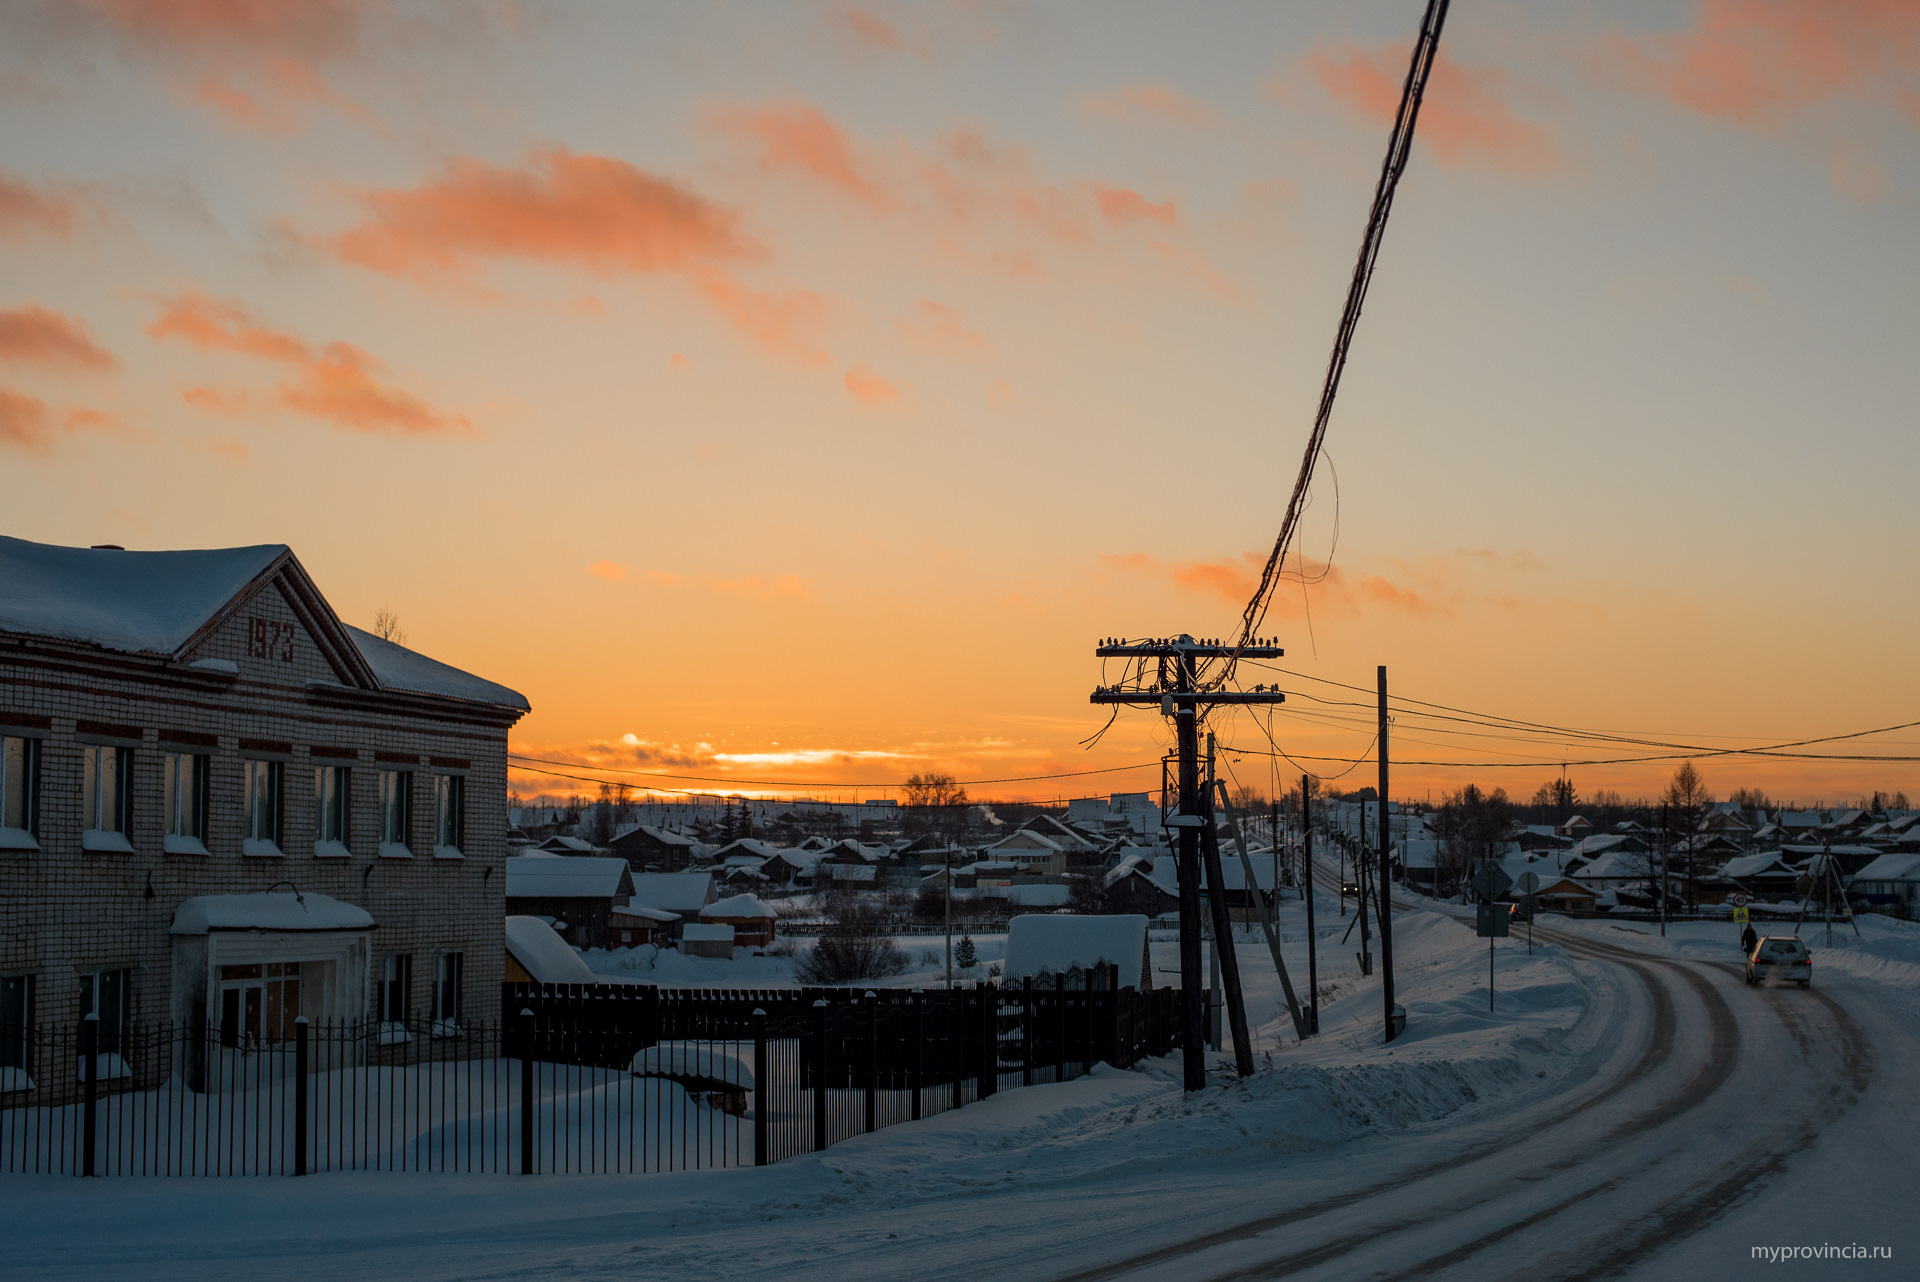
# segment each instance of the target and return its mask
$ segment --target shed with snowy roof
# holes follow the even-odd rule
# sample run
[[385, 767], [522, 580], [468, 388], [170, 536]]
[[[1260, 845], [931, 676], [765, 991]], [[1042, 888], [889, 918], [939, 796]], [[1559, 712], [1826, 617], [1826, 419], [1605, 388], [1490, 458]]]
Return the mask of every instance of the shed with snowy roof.
[[1151, 976], [1147, 939], [1147, 917], [1139, 915], [1094, 916], [1049, 914], [1016, 916], [1010, 921], [1006, 957], [1002, 970], [1002, 984], [1033, 979], [1037, 986], [1053, 986], [1058, 982], [1066, 988], [1150, 988]]

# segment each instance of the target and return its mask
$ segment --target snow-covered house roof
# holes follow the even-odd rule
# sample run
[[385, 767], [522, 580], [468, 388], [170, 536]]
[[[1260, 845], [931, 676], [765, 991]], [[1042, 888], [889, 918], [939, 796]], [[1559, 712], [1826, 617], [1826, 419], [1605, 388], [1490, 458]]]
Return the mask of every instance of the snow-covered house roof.
[[175, 935], [200, 935], [218, 931], [354, 931], [374, 929], [375, 924], [371, 914], [361, 907], [314, 892], [267, 892], [205, 895], [184, 900], [176, 906], [169, 933]]
[[1647, 848], [1644, 842], [1635, 834], [1591, 834], [1577, 842], [1566, 852], [1568, 856], [1593, 860], [1609, 851], [1622, 850], [1635, 853], [1644, 852]]
[[576, 952], [559, 936], [547, 922], [537, 917], [515, 915], [505, 918], [505, 945], [507, 953], [538, 983], [596, 983], [598, 979]]
[[1037, 832], [1029, 828], [1023, 828], [994, 843], [988, 850], [1030, 850], [1059, 851], [1067, 848], [1063, 843], [1043, 833]]
[[673, 912], [683, 916], [697, 915], [710, 899], [712, 888], [712, 875], [705, 872], [691, 873], [641, 873], [632, 876], [632, 903]]
[[681, 920], [680, 913], [630, 903], [625, 905], [615, 905], [611, 910], [612, 915], [630, 917], [654, 922], [665, 923]]
[[613, 898], [634, 893], [634, 878], [626, 860], [608, 857], [558, 857], [535, 855], [509, 856], [506, 862], [505, 897], [510, 898]]
[[1085, 971], [1099, 965], [1114, 964], [1121, 987], [1148, 987], [1150, 978], [1147, 968], [1147, 918], [1143, 915], [1088, 916], [1070, 915], [1020, 915], [1010, 921], [1002, 983], [1046, 975], [1063, 975], [1075, 968]]
[[636, 823], [615, 834], [615, 840], [636, 833], [640, 834], [659, 844], [667, 846], [689, 848], [697, 844], [692, 837], [654, 825]]
[[1588, 883], [1611, 881], [1643, 881], [1649, 876], [1649, 862], [1645, 853], [1610, 850], [1593, 859], [1573, 874], [1578, 880]]
[[1823, 819], [1818, 811], [1783, 811], [1777, 817], [1775, 822], [1784, 829], [1792, 831], [1799, 831], [1815, 829], [1821, 826]]
[[1897, 852], [1882, 855], [1861, 869], [1852, 879], [1851, 885], [1858, 889], [1863, 882], [1920, 881], [1920, 853]]
[[771, 844], [756, 838], [746, 837], [736, 839], [713, 852], [715, 857], [723, 860], [736, 855], [750, 855], [759, 860], [763, 860], [777, 854], [778, 848]]
[[[198, 550], [142, 551], [62, 547], [0, 536], [0, 631], [88, 644], [116, 652], [162, 655], [181, 661], [273, 581], [308, 609], [312, 636], [346, 687], [393, 690], [496, 705], [526, 712], [530, 707], [523, 695], [341, 622], [290, 550], [284, 544]], [[199, 660], [208, 670], [235, 674], [231, 660]]]
[[771, 918], [775, 916], [773, 908], [754, 894], [742, 894], [719, 900], [702, 908], [699, 915], [703, 920], [716, 920], [726, 918]]
[[538, 843], [536, 850], [566, 855], [587, 855], [593, 853], [594, 847], [591, 842], [577, 837], [555, 834]]
[[1793, 876], [1795, 871], [1782, 861], [1777, 853], [1765, 852], [1731, 858], [1721, 868], [1720, 875], [1732, 880], [1739, 881], [1763, 875], [1780, 876]]

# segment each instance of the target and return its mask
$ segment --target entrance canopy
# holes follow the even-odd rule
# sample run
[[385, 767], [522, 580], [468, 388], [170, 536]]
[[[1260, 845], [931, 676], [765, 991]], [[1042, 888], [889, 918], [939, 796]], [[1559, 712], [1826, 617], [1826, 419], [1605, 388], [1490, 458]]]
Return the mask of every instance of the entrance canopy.
[[209, 895], [185, 900], [177, 906], [170, 930], [171, 935], [204, 935], [214, 932], [241, 931], [364, 931], [376, 928], [372, 915], [362, 908], [319, 893], [269, 891], [256, 893]]

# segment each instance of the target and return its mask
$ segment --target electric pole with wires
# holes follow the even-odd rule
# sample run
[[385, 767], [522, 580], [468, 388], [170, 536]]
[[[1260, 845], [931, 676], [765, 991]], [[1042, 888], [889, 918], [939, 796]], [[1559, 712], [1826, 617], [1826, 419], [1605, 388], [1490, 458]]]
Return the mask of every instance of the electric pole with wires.
[[1201, 829], [1211, 823], [1213, 807], [1200, 791], [1200, 723], [1215, 705], [1278, 704], [1286, 699], [1278, 689], [1258, 685], [1252, 690], [1202, 689], [1213, 665], [1230, 657], [1278, 658], [1284, 650], [1265, 641], [1233, 645], [1181, 636], [1140, 641], [1110, 640], [1097, 648], [1097, 657], [1129, 659], [1129, 675], [1116, 685], [1096, 687], [1089, 700], [1095, 704], [1157, 707], [1175, 723], [1178, 761], [1178, 813], [1166, 822], [1177, 831], [1176, 869], [1179, 893], [1181, 975], [1184, 1013], [1183, 1030], [1184, 1085], [1189, 1092], [1205, 1088], [1204, 1029], [1200, 887], [1204, 845], [1209, 907], [1216, 939], [1222, 941], [1220, 955], [1227, 1013], [1233, 1036], [1237, 1071], [1244, 1077], [1253, 1073], [1253, 1058], [1216, 841], [1203, 842]]

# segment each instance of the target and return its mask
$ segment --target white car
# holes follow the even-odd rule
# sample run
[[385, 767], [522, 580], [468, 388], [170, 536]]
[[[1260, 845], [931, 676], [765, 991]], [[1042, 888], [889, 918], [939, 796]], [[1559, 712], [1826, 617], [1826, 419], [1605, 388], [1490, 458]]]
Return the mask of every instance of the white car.
[[1811, 955], [1804, 942], [1794, 936], [1769, 936], [1758, 939], [1746, 962], [1745, 977], [1748, 985], [1798, 982], [1803, 988], [1811, 986]]

